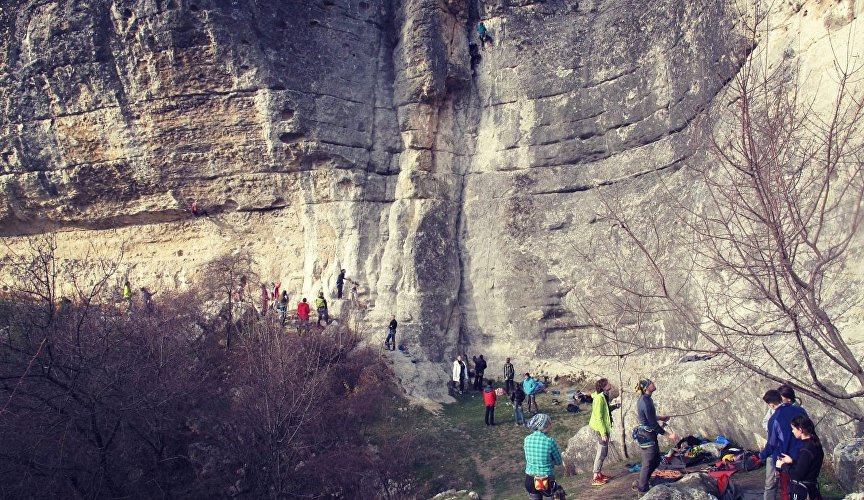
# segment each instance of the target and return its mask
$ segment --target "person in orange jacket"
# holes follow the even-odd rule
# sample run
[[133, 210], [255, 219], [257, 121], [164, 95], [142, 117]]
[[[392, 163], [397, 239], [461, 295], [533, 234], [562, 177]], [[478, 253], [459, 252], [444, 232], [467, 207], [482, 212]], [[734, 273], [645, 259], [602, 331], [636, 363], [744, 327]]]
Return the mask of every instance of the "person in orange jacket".
[[488, 380], [483, 392], [483, 396], [485, 408], [485, 422], [487, 426], [494, 426], [494, 413], [496, 401], [496, 394], [489, 381]]

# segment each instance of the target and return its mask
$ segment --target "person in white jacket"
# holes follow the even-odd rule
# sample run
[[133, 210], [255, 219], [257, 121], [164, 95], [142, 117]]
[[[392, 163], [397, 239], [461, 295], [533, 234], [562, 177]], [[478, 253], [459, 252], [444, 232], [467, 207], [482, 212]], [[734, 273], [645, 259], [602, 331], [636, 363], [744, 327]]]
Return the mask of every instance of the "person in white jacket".
[[453, 364], [452, 373], [452, 377], [454, 392], [457, 382], [459, 386], [459, 394], [463, 394], [465, 381], [467, 377], [467, 367], [463, 360], [461, 355], [459, 355]]

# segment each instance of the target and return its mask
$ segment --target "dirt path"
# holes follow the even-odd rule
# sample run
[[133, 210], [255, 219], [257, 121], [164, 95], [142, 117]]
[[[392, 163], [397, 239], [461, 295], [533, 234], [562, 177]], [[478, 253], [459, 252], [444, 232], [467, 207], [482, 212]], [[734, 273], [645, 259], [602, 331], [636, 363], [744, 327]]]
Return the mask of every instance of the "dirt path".
[[493, 491], [493, 474], [489, 466], [489, 461], [485, 461], [481, 460], [479, 456], [475, 455], [471, 455], [476, 469], [484, 481], [485, 491], [489, 492]]

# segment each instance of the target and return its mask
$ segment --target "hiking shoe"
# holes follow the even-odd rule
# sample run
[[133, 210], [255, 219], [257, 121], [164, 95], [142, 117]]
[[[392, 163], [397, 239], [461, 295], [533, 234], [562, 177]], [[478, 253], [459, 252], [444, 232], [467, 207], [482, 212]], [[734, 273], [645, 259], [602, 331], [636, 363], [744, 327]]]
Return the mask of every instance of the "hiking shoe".
[[611, 478], [611, 477], [602, 473], [598, 473], [597, 476], [598, 476], [607, 482], [612, 479]]
[[607, 484], [608, 480], [601, 477], [594, 477], [591, 484], [593, 486], [602, 486], [606, 484]]

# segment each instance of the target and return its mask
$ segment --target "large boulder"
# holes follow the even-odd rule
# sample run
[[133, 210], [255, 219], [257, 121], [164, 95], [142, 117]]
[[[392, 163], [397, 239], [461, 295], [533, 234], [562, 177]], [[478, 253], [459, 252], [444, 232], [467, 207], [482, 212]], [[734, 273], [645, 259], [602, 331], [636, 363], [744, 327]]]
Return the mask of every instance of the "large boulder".
[[[597, 442], [593, 430], [588, 426], [584, 426], [571, 438], [568, 440], [567, 447], [563, 455], [565, 466], [568, 474], [591, 472], [596, 452], [596, 446]], [[621, 447], [621, 442], [614, 439], [610, 441], [608, 456], [606, 462], [616, 462], [625, 460]], [[637, 454], [639, 450], [634, 450]]]
[[833, 461], [840, 486], [846, 491], [861, 490], [864, 486], [864, 479], [861, 472], [864, 467], [864, 438], [858, 438], [839, 443], [834, 449], [833, 454]]
[[686, 476], [678, 482], [660, 485], [654, 487], [648, 492], [639, 499], [641, 500], [714, 500], [719, 497], [719, 491], [716, 481], [710, 475], [703, 473], [695, 473]]

